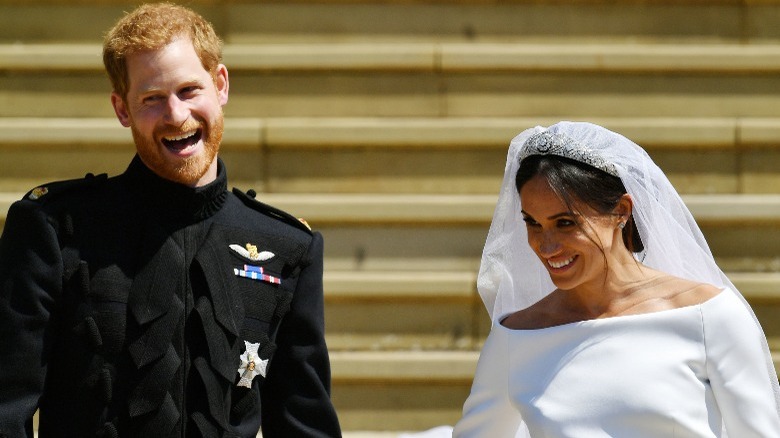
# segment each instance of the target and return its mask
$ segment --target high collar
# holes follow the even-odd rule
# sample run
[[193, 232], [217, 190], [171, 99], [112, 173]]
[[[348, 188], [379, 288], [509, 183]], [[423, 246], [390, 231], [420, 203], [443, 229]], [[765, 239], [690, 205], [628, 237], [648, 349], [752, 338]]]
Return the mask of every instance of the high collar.
[[219, 158], [216, 180], [204, 186], [198, 187], [191, 187], [162, 178], [152, 171], [141, 160], [136, 154], [125, 173], [131, 185], [131, 191], [138, 194], [140, 201], [156, 215], [169, 220], [186, 222], [203, 220], [215, 214], [224, 204], [227, 198], [227, 176], [224, 164]]

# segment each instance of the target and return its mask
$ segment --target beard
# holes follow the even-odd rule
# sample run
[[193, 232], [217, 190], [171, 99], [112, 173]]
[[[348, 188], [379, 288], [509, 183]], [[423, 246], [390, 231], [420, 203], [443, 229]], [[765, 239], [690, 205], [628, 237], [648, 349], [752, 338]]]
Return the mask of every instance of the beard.
[[[196, 186], [209, 169], [218, 153], [224, 130], [224, 119], [221, 111], [219, 116], [210, 124], [190, 120], [176, 132], [166, 132], [159, 135], [155, 134], [152, 138], [146, 137], [138, 131], [134, 123], [131, 123], [131, 130], [138, 154], [144, 164], [157, 175], [165, 179], [188, 186]], [[180, 158], [173, 157], [165, 153], [166, 146], [162, 144], [162, 140], [156, 141], [154, 137], [161, 138], [168, 135], [174, 135], [196, 129], [199, 130], [203, 148], [200, 152], [188, 157]]]

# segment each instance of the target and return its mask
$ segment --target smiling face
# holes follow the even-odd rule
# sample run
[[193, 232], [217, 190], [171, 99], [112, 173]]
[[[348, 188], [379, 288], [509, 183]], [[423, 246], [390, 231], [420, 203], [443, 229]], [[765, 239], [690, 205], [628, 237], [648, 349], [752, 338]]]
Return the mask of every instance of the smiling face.
[[607, 260], [611, 257], [613, 249], [617, 251], [622, 250], [616, 244], [621, 241], [618, 225], [620, 216], [600, 214], [586, 205], [577, 205], [578, 213], [571, 210], [553, 190], [545, 178], [538, 174], [526, 182], [520, 190], [523, 219], [526, 223], [529, 245], [547, 269], [554, 284], [561, 290], [572, 290], [584, 285], [591, 284], [598, 286], [604, 282], [607, 270]]
[[122, 125], [131, 129], [139, 156], [146, 166], [163, 178], [193, 187], [205, 185], [213, 181], [217, 173], [217, 155], [223, 134], [223, 115], [222, 108], [228, 101], [228, 80], [227, 69], [220, 63], [213, 75], [204, 69], [189, 37], [175, 39], [158, 50], [140, 51], [126, 56], [129, 83], [126, 100], [114, 91], [111, 98], [117, 116]]

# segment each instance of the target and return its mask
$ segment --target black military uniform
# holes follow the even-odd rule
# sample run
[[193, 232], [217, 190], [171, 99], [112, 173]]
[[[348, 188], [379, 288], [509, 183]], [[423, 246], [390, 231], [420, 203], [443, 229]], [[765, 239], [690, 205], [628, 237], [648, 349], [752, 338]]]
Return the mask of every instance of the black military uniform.
[[323, 238], [295, 219], [236, 190], [227, 192], [225, 166], [220, 162], [216, 182], [194, 189], [159, 178], [136, 157], [124, 174], [111, 178], [93, 177], [37, 188], [11, 207], [0, 243], [0, 436], [32, 436], [32, 414], [39, 407], [39, 437], [254, 437], [262, 423], [264, 437], [291, 437], [340, 436], [339, 424], [330, 400], [330, 366], [324, 338], [322, 275]]

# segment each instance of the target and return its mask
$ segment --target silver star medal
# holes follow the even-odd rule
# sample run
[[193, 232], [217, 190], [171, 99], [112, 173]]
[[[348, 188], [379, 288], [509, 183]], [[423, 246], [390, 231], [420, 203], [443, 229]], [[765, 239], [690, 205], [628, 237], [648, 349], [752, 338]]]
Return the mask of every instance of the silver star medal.
[[241, 377], [237, 385], [242, 387], [251, 388], [252, 381], [258, 374], [265, 378], [268, 359], [260, 360], [258, 353], [259, 343], [251, 343], [244, 340], [246, 351], [240, 356], [241, 364], [238, 369], [238, 373]]

